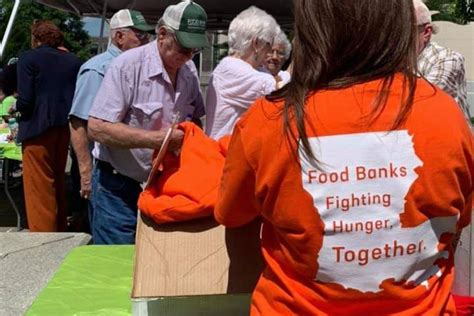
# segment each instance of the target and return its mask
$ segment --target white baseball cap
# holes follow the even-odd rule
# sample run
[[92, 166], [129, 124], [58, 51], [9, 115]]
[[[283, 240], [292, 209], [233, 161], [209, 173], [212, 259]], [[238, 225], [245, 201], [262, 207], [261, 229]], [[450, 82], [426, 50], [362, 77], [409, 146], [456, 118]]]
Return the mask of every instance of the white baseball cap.
[[413, 0], [414, 7], [416, 15], [417, 23], [417, 25], [421, 25], [430, 24], [432, 23], [432, 16], [440, 12], [436, 11], [430, 11], [424, 2], [425, 1], [419, 0]]
[[141, 31], [148, 32], [153, 31], [154, 27], [148, 24], [143, 16], [139, 11], [126, 9], [122, 9], [115, 13], [112, 17], [110, 21], [110, 30], [121, 28], [130, 27]]

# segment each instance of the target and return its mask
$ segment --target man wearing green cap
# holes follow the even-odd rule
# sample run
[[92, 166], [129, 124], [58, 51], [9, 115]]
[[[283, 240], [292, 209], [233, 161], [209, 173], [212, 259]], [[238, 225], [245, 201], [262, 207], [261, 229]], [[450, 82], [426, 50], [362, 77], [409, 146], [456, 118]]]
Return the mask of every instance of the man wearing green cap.
[[[191, 58], [208, 44], [205, 33], [208, 18], [202, 7], [192, 1], [183, 1], [166, 9], [156, 28], [157, 39], [147, 45], [125, 52], [114, 60], [108, 70], [89, 114], [88, 131], [90, 138], [96, 142], [93, 152], [95, 160], [92, 178], [91, 210], [92, 232], [94, 242], [98, 244], [134, 244], [138, 196], [141, 191], [141, 185], [147, 178], [150, 172], [153, 151], [161, 147], [167, 128], [172, 124], [173, 113], [179, 113], [181, 120], [188, 118], [197, 121], [204, 115], [204, 105], [197, 76]], [[174, 150], [181, 146], [183, 135], [182, 131], [176, 130], [172, 133], [170, 149]]]
[[73, 229], [88, 230], [87, 215], [84, 211], [87, 207], [85, 201], [80, 198], [88, 199], [91, 191], [92, 162], [91, 153], [91, 144], [87, 135], [87, 121], [89, 117], [89, 113], [106, 71], [113, 59], [125, 51], [149, 43], [149, 32], [154, 32], [154, 27], [148, 24], [141, 13], [135, 10], [123, 9], [115, 13], [110, 20], [110, 45], [105, 52], [90, 59], [82, 65], [78, 74], [73, 102], [69, 116], [71, 136], [71, 141], [74, 151], [71, 155], [72, 161], [71, 172], [73, 189], [72, 218], [70, 223]]

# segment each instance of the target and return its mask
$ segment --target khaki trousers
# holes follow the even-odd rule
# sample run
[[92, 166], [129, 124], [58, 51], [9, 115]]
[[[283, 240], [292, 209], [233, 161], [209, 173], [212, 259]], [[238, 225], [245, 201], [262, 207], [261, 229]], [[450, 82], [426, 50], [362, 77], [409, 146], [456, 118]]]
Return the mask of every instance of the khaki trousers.
[[28, 224], [29, 228], [31, 232], [62, 232], [66, 230], [67, 224], [65, 180], [64, 175], [70, 137], [69, 129], [67, 125], [65, 126], [51, 128], [35, 138], [27, 140], [22, 143], [23, 161], [23, 178], [25, 202]]

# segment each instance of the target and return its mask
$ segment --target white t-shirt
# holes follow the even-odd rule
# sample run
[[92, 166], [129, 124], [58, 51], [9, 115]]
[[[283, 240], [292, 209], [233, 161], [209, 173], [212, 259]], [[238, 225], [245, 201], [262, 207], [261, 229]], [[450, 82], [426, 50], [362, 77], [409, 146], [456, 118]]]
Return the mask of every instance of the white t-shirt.
[[291, 79], [291, 74], [287, 71], [279, 71], [278, 75], [281, 79], [281, 86], [283, 86], [287, 84]]
[[240, 59], [232, 57], [225, 57], [214, 70], [207, 90], [206, 103], [206, 134], [215, 139], [218, 139], [223, 136], [232, 133], [235, 124], [239, 118], [257, 98], [267, 95], [276, 89], [276, 81], [270, 74], [259, 72], [246, 62]]

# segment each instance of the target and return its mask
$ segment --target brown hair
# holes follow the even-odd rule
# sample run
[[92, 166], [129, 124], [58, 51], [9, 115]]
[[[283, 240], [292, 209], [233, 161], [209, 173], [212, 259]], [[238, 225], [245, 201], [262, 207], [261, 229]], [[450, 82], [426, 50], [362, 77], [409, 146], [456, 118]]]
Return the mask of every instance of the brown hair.
[[[270, 100], [285, 99], [285, 104], [282, 112], [285, 132], [289, 138], [301, 143], [304, 155], [311, 161], [318, 162], [310, 147], [305, 128], [305, 100], [320, 89], [338, 89], [373, 80], [382, 79], [380, 91], [374, 102], [374, 107], [368, 122], [373, 122], [383, 111], [395, 73], [400, 72], [404, 75], [404, 97], [398, 115], [393, 123], [392, 129], [399, 127], [406, 119], [411, 109], [416, 87], [416, 21], [412, 0], [294, 0], [295, 30], [292, 57], [293, 72], [291, 82], [282, 89], [269, 96]], [[290, 127], [294, 120], [296, 127], [296, 131]]]
[[57, 26], [50, 21], [35, 21], [31, 28], [31, 34], [35, 42], [39, 42], [55, 48], [63, 45], [64, 38], [63, 34]]

